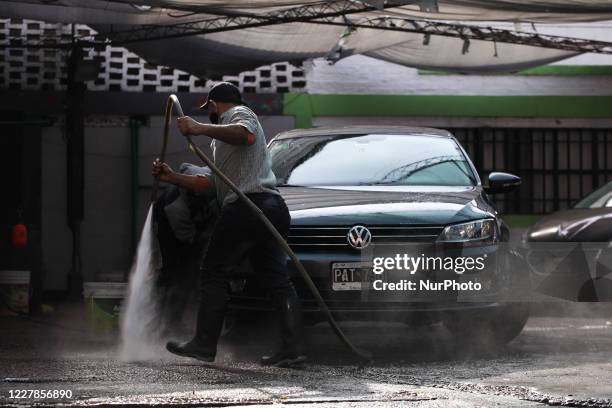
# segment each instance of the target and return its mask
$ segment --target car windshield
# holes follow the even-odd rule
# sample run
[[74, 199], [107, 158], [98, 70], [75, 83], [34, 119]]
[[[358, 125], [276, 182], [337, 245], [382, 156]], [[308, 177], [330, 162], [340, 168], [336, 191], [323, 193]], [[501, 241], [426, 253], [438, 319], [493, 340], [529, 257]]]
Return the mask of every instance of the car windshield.
[[476, 184], [476, 178], [462, 151], [454, 139], [424, 135], [367, 134], [363, 135], [331, 135], [302, 137], [276, 140], [270, 146], [274, 172], [280, 185], [318, 186], [379, 185], [409, 186], [414, 185], [455, 186], [472, 186]]
[[608, 183], [596, 190], [592, 192], [585, 197], [573, 206], [575, 208], [593, 208], [612, 207], [612, 182], [608, 182]]

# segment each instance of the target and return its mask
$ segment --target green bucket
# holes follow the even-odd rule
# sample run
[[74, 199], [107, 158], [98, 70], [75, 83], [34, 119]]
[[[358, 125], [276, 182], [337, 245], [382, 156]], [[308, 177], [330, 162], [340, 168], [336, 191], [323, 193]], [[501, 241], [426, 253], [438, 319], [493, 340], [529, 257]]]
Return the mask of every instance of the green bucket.
[[29, 304], [31, 292], [30, 289], [30, 271], [8, 270], [0, 270], [0, 315], [7, 316], [5, 315], [29, 314]]
[[119, 325], [119, 319], [122, 303], [125, 297], [127, 289], [127, 284], [122, 282], [85, 282], [83, 285], [84, 291], [83, 291], [86, 307], [86, 318], [88, 326], [91, 330], [97, 333], [106, 333], [111, 332], [117, 329]]

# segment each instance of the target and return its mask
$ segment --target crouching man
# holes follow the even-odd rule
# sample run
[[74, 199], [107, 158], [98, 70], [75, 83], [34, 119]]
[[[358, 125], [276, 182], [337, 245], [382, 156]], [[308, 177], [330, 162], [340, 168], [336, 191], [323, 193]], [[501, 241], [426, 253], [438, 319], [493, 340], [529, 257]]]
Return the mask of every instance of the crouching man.
[[[200, 176], [192, 176], [175, 173], [167, 164], [156, 161], [153, 165], [153, 175], [164, 181], [176, 184], [194, 191], [215, 188], [220, 209], [201, 268], [201, 290], [195, 337], [185, 343], [169, 342], [166, 347], [172, 353], [209, 362], [214, 361], [219, 337], [227, 309], [229, 278], [236, 267], [247, 257], [267, 290], [280, 319], [282, 347], [274, 355], [262, 357], [262, 365], [289, 366], [305, 361], [306, 357], [300, 353], [301, 312], [299, 300], [286, 268], [286, 256], [282, 247], [267, 230], [263, 222], [221, 181]], [[239, 90], [230, 83], [222, 82], [214, 85], [201, 109], [207, 109], [211, 124], [200, 123], [187, 116], [177, 119], [178, 129], [185, 135], [211, 137], [214, 162], [261, 210], [283, 236], [287, 236], [290, 224], [290, 214], [284, 201], [276, 187], [276, 178], [271, 168], [271, 162], [263, 130], [255, 113], [244, 105]]]

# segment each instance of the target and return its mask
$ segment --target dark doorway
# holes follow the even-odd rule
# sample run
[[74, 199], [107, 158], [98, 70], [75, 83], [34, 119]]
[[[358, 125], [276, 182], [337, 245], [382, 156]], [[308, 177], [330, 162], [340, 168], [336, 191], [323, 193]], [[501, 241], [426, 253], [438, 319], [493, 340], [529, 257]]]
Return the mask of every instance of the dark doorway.
[[[29, 120], [22, 112], [8, 111], [0, 111], [0, 151], [2, 155], [0, 162], [0, 172], [3, 176], [2, 194], [0, 194], [0, 270], [27, 270], [31, 272], [31, 286], [34, 290], [32, 309], [37, 310], [42, 285], [41, 268], [41, 139], [40, 123], [35, 120]], [[28, 230], [28, 242], [25, 248], [15, 249], [12, 244], [12, 228], [17, 223], [24, 223]]]

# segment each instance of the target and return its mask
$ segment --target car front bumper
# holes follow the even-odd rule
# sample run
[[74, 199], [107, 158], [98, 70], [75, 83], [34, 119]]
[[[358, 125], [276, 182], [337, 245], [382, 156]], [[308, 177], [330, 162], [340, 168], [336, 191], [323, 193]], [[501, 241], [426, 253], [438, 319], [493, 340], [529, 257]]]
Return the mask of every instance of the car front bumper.
[[[486, 259], [485, 268], [481, 271], [458, 274], [453, 271], [443, 270], [421, 271], [411, 275], [404, 272], [390, 271], [381, 276], [372, 275], [368, 277], [361, 290], [332, 290], [332, 264], [338, 262], [364, 262], [372, 259], [373, 254], [343, 251], [295, 252], [329, 308], [337, 317], [358, 320], [371, 320], [406, 312], [435, 312], [472, 309], [493, 308], [513, 298], [514, 292], [524, 285], [523, 275], [507, 266], [505, 246], [494, 244], [483, 246], [462, 247], [445, 245], [430, 244], [426, 246], [410, 246], [399, 248], [385, 248], [385, 253], [407, 253], [443, 257], [476, 257], [485, 255]], [[273, 310], [265, 295], [265, 290], [259, 284], [258, 279], [247, 279], [246, 283], [235, 280], [232, 286], [230, 308], [241, 310]], [[307, 313], [321, 312], [313, 296], [292, 262], [288, 259], [288, 269], [302, 303], [302, 310]], [[430, 283], [443, 282], [450, 280], [458, 282], [478, 282], [482, 288], [477, 291], [453, 290], [429, 290], [426, 284], [424, 289], [419, 288], [419, 281], [425, 281]], [[386, 282], [396, 282], [403, 279], [415, 282], [416, 290], [373, 290], [372, 286], [373, 280], [381, 278]], [[245, 272], [246, 277], [253, 272]]]

